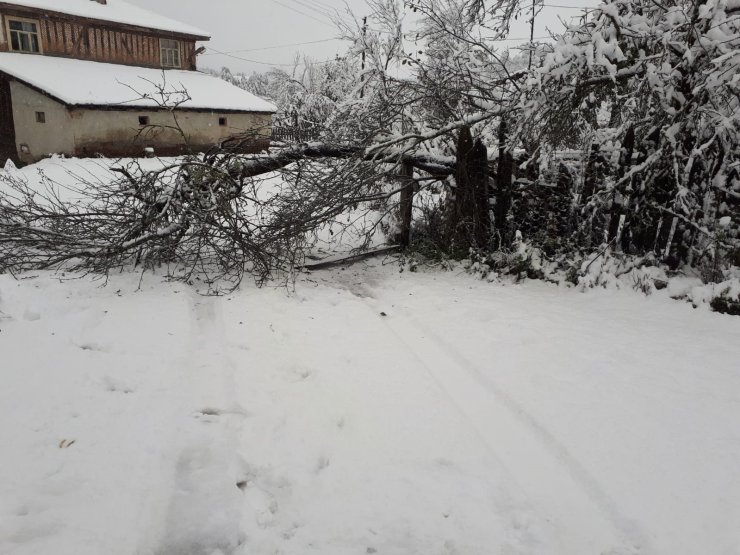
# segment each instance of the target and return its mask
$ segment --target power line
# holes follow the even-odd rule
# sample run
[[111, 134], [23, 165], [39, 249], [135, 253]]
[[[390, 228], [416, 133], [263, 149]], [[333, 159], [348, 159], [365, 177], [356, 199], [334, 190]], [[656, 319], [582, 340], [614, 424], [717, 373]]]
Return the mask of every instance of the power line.
[[[251, 52], [268, 50], [279, 49], [289, 47], [308, 45], [328, 42], [335, 41], [346, 40], [339, 38], [328, 38], [319, 40], [303, 42], [283, 44], [271, 46], [256, 48], [245, 49], [235, 50], [223, 52], [223, 54], [231, 54], [247, 52]], [[206, 55], [214, 55], [212, 54], [203, 54]]]
[[301, 11], [294, 7], [283, 3], [278, 0], [273, 0], [273, 2], [283, 7], [320, 23], [329, 26], [333, 26], [328, 22]]
[[[230, 53], [221, 51], [211, 47], [207, 47], [214, 52], [214, 53], [227, 56], [227, 57], [252, 63], [274, 67], [293, 67], [296, 65], [302, 65], [307, 62], [290, 63], [279, 63], [265, 62], [246, 58], [234, 55]], [[326, 60], [324, 61], [312, 61], [308, 62], [317, 65], [322, 65], [334, 62], [334, 60]]]
[[[207, 52], [202, 55], [206, 56], [221, 55], [231, 58], [252, 63], [269, 66], [288, 67], [293, 67], [297, 64], [291, 63], [277, 63], [261, 61], [234, 55], [238, 53], [274, 49], [290, 46], [298, 46], [306, 44], [312, 44], [344, 39], [323, 39], [318, 41], [311, 41], [304, 43], [296, 43], [253, 49], [249, 49], [230, 51], [221, 51], [209, 45], [206, 49], [213, 52]], [[536, 37], [526, 37], [506, 38], [491, 40], [487, 42], [529, 41], [532, 40], [543, 40], [553, 38], [549, 36], [540, 36]], [[331, 63], [335, 60], [327, 60], [323, 61], [317, 61], [309, 62], [319, 65]], [[305, 62], [299, 62], [300, 65]]]
[[320, 7], [322, 7], [328, 10], [334, 10], [335, 8], [325, 2], [324, 2], [320, 0], [304, 0], [306, 1], [316, 5]]
[[[271, 50], [291, 47], [308, 45], [324, 43], [336, 41], [344, 41], [349, 39], [335, 37], [310, 41], [292, 43], [288, 43], [263, 47], [233, 50], [227, 51], [220, 51], [210, 46], [206, 47], [214, 52], [201, 54], [204, 56], [214, 55], [218, 54], [223, 55], [228, 55], [249, 52], [253, 52]], [[489, 40], [489, 42], [524, 41], [530, 40], [530, 37], [521, 37], [515, 38], [508, 38]], [[542, 40], [552, 38], [549, 36], [533, 37], [533, 40]], [[382, 32], [379, 30], [369, 29], [378, 32]]]
[[[213, 52], [203, 54], [206, 55], [221, 55], [247, 62], [270, 66], [292, 67], [296, 64], [275, 63], [265, 62], [233, 55], [239, 53], [261, 51], [323, 43], [335, 41], [346, 40], [337, 37], [310, 41], [283, 44], [257, 48], [244, 49], [228, 51], [221, 51], [212, 47], [207, 48]], [[488, 42], [504, 42], [519, 41], [542, 40], [551, 39], [551, 36], [540, 36], [536, 37], [510, 37], [492, 40]], [[284, 4], [278, 0], [272, 0], [276, 3], [285, 8], [310, 18], [320, 23], [328, 25], [328, 23], [303, 12], [291, 6]], [[571, 6], [552, 4], [542, 4], [543, 7], [574, 9], [585, 10], [592, 10], [596, 8]], [[300, 4], [310, 1], [321, 4], [318, 0], [291, 0]], [[325, 64], [330, 63], [334, 60], [329, 60], [321, 62], [311, 62], [317, 64]], [[314, 8], [316, 12], [328, 15], [327, 13]], [[369, 29], [378, 32], [385, 32], [380, 30]]]
[[315, 5], [310, 3], [306, 0], [288, 0], [288, 1], [301, 6], [309, 10], [317, 13], [325, 17], [331, 17], [332, 13], [323, 8], [318, 7]]

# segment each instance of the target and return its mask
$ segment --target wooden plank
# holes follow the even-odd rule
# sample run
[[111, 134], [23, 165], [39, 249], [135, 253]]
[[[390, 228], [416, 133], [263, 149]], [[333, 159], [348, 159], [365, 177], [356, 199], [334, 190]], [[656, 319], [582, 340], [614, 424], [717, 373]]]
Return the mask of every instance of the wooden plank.
[[139, 28], [48, 11], [37, 10], [20, 6], [8, 7], [0, 0], [0, 9], [4, 15], [32, 18], [38, 21], [41, 44], [44, 53], [86, 60], [161, 68], [159, 42], [161, 36], [178, 40], [182, 43], [182, 68], [187, 69], [194, 69], [193, 53], [195, 48], [195, 40], [177, 33], [152, 30], [145, 31]]
[[72, 26], [68, 23], [63, 23], [63, 35], [65, 47], [64, 48], [65, 54], [70, 55], [73, 53], [73, 44], [74, 44], [72, 36]]
[[323, 269], [346, 264], [350, 264], [375, 256], [397, 252], [403, 248], [399, 245], [392, 245], [368, 251], [362, 252], [347, 256], [333, 256], [314, 262], [304, 264], [299, 268], [311, 271]]
[[75, 24], [91, 27], [103, 27], [136, 33], [146, 33], [154, 36], [161, 37], [192, 41], [201, 40], [208, 40], [209, 37], [190, 34], [172, 31], [153, 29], [136, 25], [107, 21], [68, 14], [51, 10], [24, 6], [6, 4], [0, 0], [0, 10], [3, 14], [18, 17], [30, 18], [39, 20], [45, 18], [57, 21], [66, 21]]

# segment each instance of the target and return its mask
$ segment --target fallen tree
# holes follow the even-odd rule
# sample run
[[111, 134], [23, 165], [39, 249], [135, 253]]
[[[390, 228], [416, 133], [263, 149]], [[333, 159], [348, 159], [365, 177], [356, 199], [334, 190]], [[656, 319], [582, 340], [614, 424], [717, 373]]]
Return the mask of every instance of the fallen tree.
[[[489, 256], [496, 250], [508, 255], [522, 247], [520, 237], [547, 256], [577, 264], [586, 254], [620, 251], [671, 265], [709, 265], [713, 277], [740, 257], [738, 218], [740, 179], [738, 157], [737, 22], [730, 4], [610, 0], [590, 11], [552, 44], [530, 44], [524, 56], [494, 50], [489, 31], [500, 32], [523, 7], [517, 0], [417, 0], [403, 4], [392, 0], [371, 0], [371, 25], [343, 30], [354, 45], [348, 56], [362, 55], [367, 62], [354, 90], [335, 103], [316, 128], [323, 141], [296, 145], [257, 156], [239, 156], [229, 146], [184, 158], [151, 172], [136, 164], [117, 169], [118, 178], [107, 184], [87, 184], [85, 198], [75, 204], [12, 182], [0, 201], [0, 271], [64, 266], [101, 272], [127, 264], [172, 264], [186, 280], [196, 272], [237, 282], [249, 271], [260, 281], [295, 267], [319, 232], [353, 230], [365, 247], [379, 228], [412, 249], [412, 214], [418, 216], [413, 232], [444, 257]], [[556, 155], [562, 148], [580, 155], [578, 163]], [[407, 20], [402, 9], [412, 9], [420, 15]], [[415, 195], [434, 186], [438, 195]]]
[[[259, 156], [244, 156], [221, 150], [182, 158], [154, 170], [145, 170], [138, 161], [111, 170], [120, 177], [106, 183], [81, 180], [76, 186], [78, 193], [72, 201], [59, 183], [47, 182], [44, 190], [36, 190], [14, 175], [4, 175], [0, 197], [0, 272], [20, 272], [33, 269], [61, 268], [102, 273], [131, 264], [147, 267], [163, 264], [170, 265], [172, 275], [188, 281], [196, 272], [212, 283], [223, 280], [235, 286], [249, 272], [260, 283], [278, 274], [288, 275], [301, 263], [312, 238], [325, 226], [333, 226], [332, 233], [340, 233], [353, 226], [361, 244], [366, 244], [381, 221], [397, 207], [394, 199], [408, 185], [395, 179], [400, 164], [435, 174], [431, 180], [420, 180], [421, 187], [454, 171], [455, 160], [425, 155], [387, 154], [380, 161], [358, 146], [315, 143], [300, 145]], [[350, 222], [337, 222], [338, 216], [351, 213]], [[363, 227], [354, 225], [362, 219]]]
[[[389, 149], [380, 150], [356, 144], [338, 144], [315, 142], [296, 145], [270, 154], [234, 159], [230, 159], [226, 167], [230, 176], [240, 178], [253, 177], [281, 169], [294, 163], [309, 159], [346, 159], [350, 158], [365, 162], [372, 162], [378, 164], [406, 165], [442, 178], [455, 172], [456, 161], [454, 157], [435, 156], [430, 154], [410, 154]], [[223, 151], [216, 150], [204, 157], [204, 162], [210, 165], [217, 165], [219, 157], [223, 156]], [[460, 122], [460, 127], [464, 126], [464, 122]]]

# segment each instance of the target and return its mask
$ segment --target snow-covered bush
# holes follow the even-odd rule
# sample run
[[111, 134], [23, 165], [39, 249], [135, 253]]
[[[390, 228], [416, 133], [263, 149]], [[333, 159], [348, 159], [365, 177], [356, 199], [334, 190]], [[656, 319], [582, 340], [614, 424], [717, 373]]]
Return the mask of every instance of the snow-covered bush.
[[274, 125], [278, 127], [287, 127], [312, 131], [317, 137], [320, 132], [326, 132], [327, 124], [340, 102], [344, 100], [358, 84], [356, 61], [350, 57], [339, 58], [326, 62], [318, 62], [304, 56], [302, 60], [297, 58], [290, 72], [280, 68], [275, 68], [263, 73], [255, 72], [248, 76], [241, 73], [234, 74], [227, 68], [212, 73], [237, 86], [275, 103], [278, 109], [275, 118]]
[[[694, 3], [686, 1], [607, 0], [566, 31], [529, 80], [522, 100], [519, 132], [523, 135], [534, 134], [553, 146], [564, 147], [563, 128], [579, 131], [581, 140], [591, 140], [599, 124], [575, 125], [569, 122], [588, 122], [590, 115], [607, 106], [610, 125], [622, 135], [620, 161], [594, 182], [592, 189], [581, 191], [588, 217], [599, 214], [607, 235], [623, 244], [625, 249], [643, 253], [653, 249], [663, 257], [693, 264], [715, 247], [725, 251], [735, 249], [740, 239], [740, 102], [738, 98], [740, 67], [740, 4], [735, 0], [709, 0]], [[725, 222], [722, 239], [716, 238], [721, 222]]]
[[469, 273], [480, 275], [483, 279], [488, 278], [492, 275], [511, 276], [517, 281], [527, 278], [532, 279], [548, 279], [555, 268], [555, 264], [548, 262], [541, 251], [524, 240], [521, 233], [517, 232], [513, 243], [510, 248], [501, 249], [491, 252], [478, 249], [471, 249], [468, 258], [463, 261], [463, 266]]

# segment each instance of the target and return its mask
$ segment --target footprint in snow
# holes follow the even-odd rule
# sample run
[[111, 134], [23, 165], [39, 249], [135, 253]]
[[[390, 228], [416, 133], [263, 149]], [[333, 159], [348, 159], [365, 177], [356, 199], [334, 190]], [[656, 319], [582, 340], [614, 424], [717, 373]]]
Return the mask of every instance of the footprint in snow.
[[329, 457], [325, 456], [320, 456], [317, 462], [314, 470], [314, 474], [318, 475], [330, 465], [330, 461]]
[[116, 393], [129, 394], [134, 393], [134, 389], [128, 386], [123, 383], [116, 380], [109, 376], [105, 376], [102, 381], [103, 381], [103, 386], [106, 391]]
[[38, 311], [31, 309], [26, 309], [23, 316], [24, 320], [31, 322], [33, 321], [37, 321], [41, 319], [41, 315]]
[[77, 347], [84, 351], [101, 352], [101, 353], [108, 352], [107, 346], [106, 347], [94, 342], [85, 342], [81, 343], [76, 343]]
[[212, 407], [206, 407], [196, 412], [193, 417], [197, 419], [202, 419], [207, 422], [215, 421], [218, 417], [223, 416], [233, 415], [245, 418], [252, 416], [250, 412], [238, 406], [230, 409], [223, 409]]

